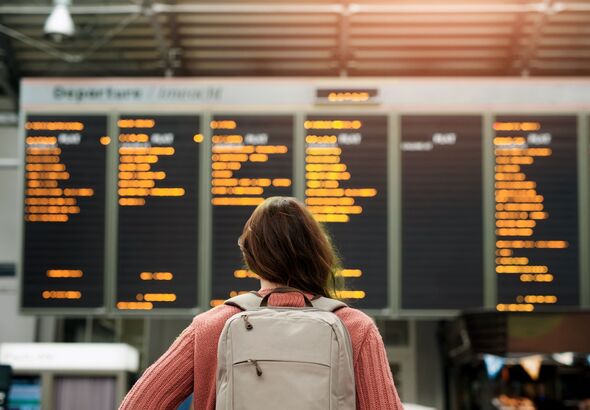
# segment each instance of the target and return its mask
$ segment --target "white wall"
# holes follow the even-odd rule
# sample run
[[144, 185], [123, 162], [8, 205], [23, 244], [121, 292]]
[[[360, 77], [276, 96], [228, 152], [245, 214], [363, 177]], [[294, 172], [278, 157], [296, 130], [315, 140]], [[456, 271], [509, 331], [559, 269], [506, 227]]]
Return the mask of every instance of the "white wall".
[[[19, 187], [21, 183], [18, 169], [14, 166], [0, 165], [0, 263], [18, 263], [20, 250], [19, 242], [21, 221], [19, 206], [21, 200]], [[18, 281], [16, 277], [0, 277], [0, 343], [7, 342], [33, 342], [35, 335], [35, 318], [21, 315], [18, 311]], [[7, 159], [15, 160], [18, 156], [18, 130], [16, 125], [0, 125], [0, 160]]]

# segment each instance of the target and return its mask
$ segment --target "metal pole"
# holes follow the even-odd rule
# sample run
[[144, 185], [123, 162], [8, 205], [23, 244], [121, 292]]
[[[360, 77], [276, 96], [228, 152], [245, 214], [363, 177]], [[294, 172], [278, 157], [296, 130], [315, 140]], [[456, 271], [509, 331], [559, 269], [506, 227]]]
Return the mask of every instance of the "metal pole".
[[589, 191], [590, 181], [590, 175], [589, 160], [588, 156], [590, 144], [589, 142], [590, 138], [589, 123], [590, 117], [584, 113], [578, 114], [578, 143], [577, 147], [578, 157], [578, 193], [579, 237], [579, 252], [580, 264], [579, 268], [580, 276], [580, 306], [584, 308], [590, 307], [590, 255], [588, 251], [590, 248], [590, 195]]
[[492, 113], [486, 113], [483, 118], [482, 143], [483, 203], [483, 265], [484, 307], [491, 309], [495, 308], [497, 299], [497, 279], [495, 269], [495, 252], [496, 248], [495, 243], [496, 239], [495, 230], [495, 172], [494, 167], [495, 161], [493, 145], [493, 123], [494, 119]]
[[402, 220], [403, 216], [402, 211], [402, 188], [401, 184], [402, 178], [401, 153], [400, 149], [401, 139], [401, 115], [398, 113], [388, 115], [388, 154], [387, 173], [389, 177], [387, 181], [388, 209], [388, 250], [389, 256], [388, 261], [389, 279], [388, 294], [390, 311], [391, 315], [398, 316], [402, 308], [402, 294], [401, 290], [402, 282], [402, 264], [401, 260], [402, 250]]
[[306, 134], [304, 126], [305, 116], [305, 112], [298, 112], [293, 116], [294, 122], [293, 158], [293, 169], [294, 171], [292, 185], [293, 189], [292, 194], [298, 199], [304, 202], [305, 198], [306, 181], [305, 176], [305, 142]]
[[198, 303], [203, 312], [210, 308], [212, 275], [211, 270], [212, 207], [211, 202], [211, 145], [212, 131], [210, 124], [212, 117], [211, 113], [205, 111], [200, 118], [200, 131], [203, 136], [203, 140], [199, 147], [200, 151], [200, 169], [194, 171], [199, 173], [199, 199], [199, 262], [199, 298]]

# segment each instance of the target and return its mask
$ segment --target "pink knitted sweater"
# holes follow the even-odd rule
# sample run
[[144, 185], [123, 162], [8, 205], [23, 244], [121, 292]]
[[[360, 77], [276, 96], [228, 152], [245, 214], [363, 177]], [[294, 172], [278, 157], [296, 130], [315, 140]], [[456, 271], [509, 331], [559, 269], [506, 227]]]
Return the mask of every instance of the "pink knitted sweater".
[[[149, 367], [129, 392], [120, 406], [120, 410], [131, 410], [174, 409], [192, 393], [194, 393], [194, 410], [215, 410], [217, 345], [224, 324], [232, 316], [240, 311], [237, 307], [222, 305], [196, 316], [190, 325], [185, 329], [162, 357]], [[353, 347], [356, 388], [357, 410], [403, 410], [395, 387], [381, 336], [373, 321], [367, 315], [356, 309], [346, 307], [335, 311], [348, 329]], [[304, 306], [302, 295], [295, 293], [275, 293], [270, 296], [268, 305], [281, 306]], [[264, 296], [270, 289], [263, 289], [258, 292]]]

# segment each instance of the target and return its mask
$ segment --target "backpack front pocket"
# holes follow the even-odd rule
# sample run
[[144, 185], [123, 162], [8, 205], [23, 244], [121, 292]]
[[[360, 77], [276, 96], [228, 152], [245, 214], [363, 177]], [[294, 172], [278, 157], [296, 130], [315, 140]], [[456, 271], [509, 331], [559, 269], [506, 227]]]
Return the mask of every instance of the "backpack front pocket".
[[329, 395], [325, 393], [330, 391], [330, 367], [323, 364], [304, 362], [273, 360], [258, 360], [251, 359], [233, 364], [233, 409], [238, 410], [256, 409], [263, 410], [290, 409], [313, 410], [325, 410], [330, 408]]

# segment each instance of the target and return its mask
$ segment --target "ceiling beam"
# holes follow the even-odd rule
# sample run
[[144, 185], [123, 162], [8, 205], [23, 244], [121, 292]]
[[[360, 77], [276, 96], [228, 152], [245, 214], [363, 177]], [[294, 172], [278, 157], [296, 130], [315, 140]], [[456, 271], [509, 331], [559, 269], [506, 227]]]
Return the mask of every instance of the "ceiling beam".
[[555, 4], [554, 0], [544, 0], [544, 8], [547, 12], [538, 14], [536, 21], [531, 31], [528, 36], [524, 37], [524, 47], [516, 64], [516, 68], [520, 70], [520, 75], [527, 77], [530, 73], [530, 66], [538, 47], [541, 38], [543, 34], [543, 30], [548, 20], [550, 15], [554, 9]]
[[[181, 39], [180, 24], [176, 13], [172, 13], [168, 15], [167, 14], [168, 22], [167, 26], [169, 35], [170, 43], [168, 58], [170, 62], [172, 73], [174, 75], [184, 75], [184, 57], [181, 43]], [[175, 3], [175, 0], [171, 1]]]
[[160, 55], [165, 77], [172, 77], [174, 73], [175, 58], [172, 50], [168, 42], [163, 33], [164, 30], [154, 9], [155, 3], [151, 0], [143, 0], [142, 5], [142, 11], [149, 19], [157, 49]]
[[[331, 4], [276, 4], [260, 3], [240, 4], [224, 3], [176, 4], [152, 3], [153, 13], [253, 13], [257, 14], [282, 13], [310, 14], [321, 13], [339, 13], [343, 14], [368, 13], [378, 14], [383, 13], [449, 14], [462, 13], [525, 13], [534, 12], [545, 13], [550, 12], [555, 13], [565, 11], [590, 12], [590, 3], [584, 2], [556, 2], [551, 5], [551, 10], [547, 10], [546, 2], [540, 1], [533, 3], [496, 3], [430, 4], [426, 3], [392, 4], [358, 4], [354, 3], [346, 4], [339, 3]], [[119, 14], [134, 14], [144, 12], [142, 4], [132, 4], [110, 5], [97, 4], [93, 5], [74, 5], [69, 8], [73, 15], [91, 14], [96, 15]], [[16, 5], [2, 5], [0, 9], [0, 15], [18, 14], [47, 15], [52, 11], [52, 6]]]
[[523, 35], [524, 29], [527, 24], [526, 14], [518, 14], [514, 21], [512, 25], [512, 30], [511, 43], [507, 57], [505, 61], [505, 69], [507, 75], [515, 75], [519, 74], [515, 63], [520, 60], [522, 51], [520, 40]]

